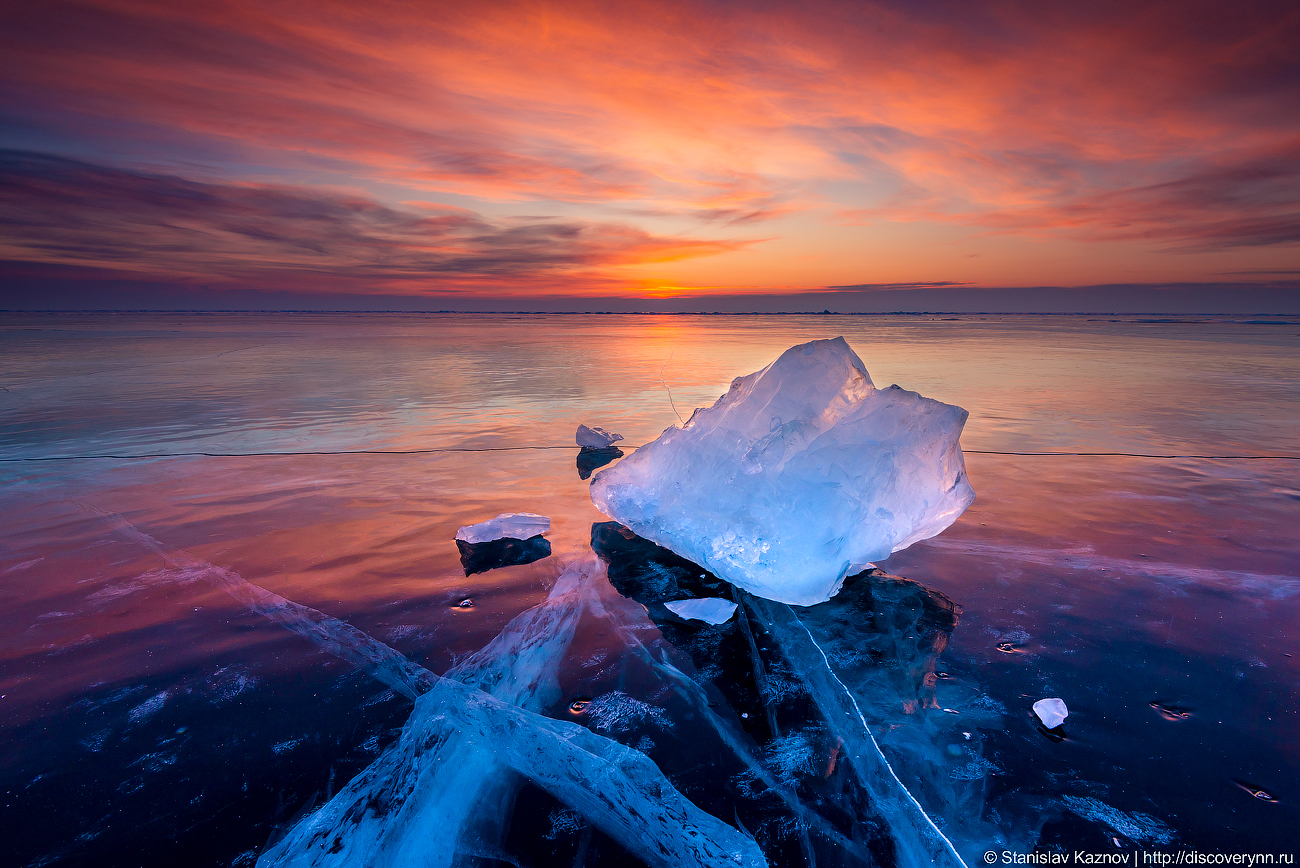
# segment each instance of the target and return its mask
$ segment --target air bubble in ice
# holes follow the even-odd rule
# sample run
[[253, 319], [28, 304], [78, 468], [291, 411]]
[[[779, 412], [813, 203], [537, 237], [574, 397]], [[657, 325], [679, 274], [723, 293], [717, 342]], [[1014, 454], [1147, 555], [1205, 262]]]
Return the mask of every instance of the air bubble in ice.
[[1165, 704], [1155, 701], [1150, 701], [1149, 706], [1156, 711], [1167, 720], [1176, 721], [1189, 719], [1192, 715], [1192, 710], [1174, 705]]
[[1240, 780], [1233, 780], [1236, 785], [1257, 799], [1267, 802], [1278, 802], [1277, 797], [1262, 788], [1250, 783]]

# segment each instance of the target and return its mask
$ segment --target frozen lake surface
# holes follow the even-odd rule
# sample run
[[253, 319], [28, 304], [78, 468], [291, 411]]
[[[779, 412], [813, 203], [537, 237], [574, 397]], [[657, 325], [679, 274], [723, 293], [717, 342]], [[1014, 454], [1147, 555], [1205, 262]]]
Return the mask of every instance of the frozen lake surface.
[[[667, 865], [650, 844], [698, 827], [703, 865], [713, 846], [750, 846], [771, 865], [906, 865], [955, 854], [975, 865], [986, 850], [1294, 852], [1300, 815], [1300, 461], [1248, 456], [1300, 456], [1300, 323], [1280, 317], [1232, 318], [961, 316], [4, 315], [0, 325], [0, 821], [2, 865], [254, 865], [306, 860], [313, 827], [360, 848], [366, 827], [343, 819], [354, 796], [390, 836], [404, 815], [375, 770], [433, 781], [405, 804], [434, 805], [446, 825], [402, 827], [405, 847], [433, 837], [454, 865]], [[961, 442], [977, 502], [945, 533], [884, 560], [829, 603], [804, 609], [746, 597], [608, 520], [587, 496], [593, 466], [619, 455], [580, 453], [572, 438], [579, 422], [622, 433], [624, 455], [799, 342], [844, 335], [880, 387], [893, 383], [971, 411]], [[457, 546], [456, 530], [507, 512], [549, 516], [546, 538]], [[722, 625], [679, 618], [664, 602], [722, 596], [740, 604]], [[1030, 709], [1042, 697], [1062, 697], [1070, 713], [1061, 731], [1044, 732]], [[441, 760], [412, 748], [416, 728], [438, 742]], [[330, 865], [331, 836], [308, 862]], [[614, 808], [583, 800], [616, 792]]]

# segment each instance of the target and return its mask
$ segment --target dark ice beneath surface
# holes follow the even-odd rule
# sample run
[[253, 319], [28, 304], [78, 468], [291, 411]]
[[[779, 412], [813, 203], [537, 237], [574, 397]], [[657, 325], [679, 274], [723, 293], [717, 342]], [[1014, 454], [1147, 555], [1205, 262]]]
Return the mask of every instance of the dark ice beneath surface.
[[462, 566], [466, 577], [504, 567], [524, 565], [538, 561], [551, 555], [551, 543], [540, 534], [526, 540], [511, 538], [502, 538], [479, 543], [470, 543], [463, 540], [456, 540]]
[[[988, 777], [997, 767], [983, 755], [981, 730], [1002, 726], [1001, 710], [967, 680], [948, 677], [938, 664], [962, 609], [941, 593], [873, 568], [850, 578], [833, 600], [810, 607], [792, 607], [749, 595], [613, 521], [592, 525], [592, 547], [608, 565], [609, 582], [621, 593], [643, 604], [667, 641], [690, 656], [697, 676], [723, 695], [749, 736], [761, 746], [760, 755], [798, 789], [803, 803], [827, 806], [836, 802], [826, 791], [835, 770], [844, 765], [866, 775], [867, 805], [893, 821], [892, 837], [918, 847], [937, 838], [952, 844], [929, 857], [940, 862], [956, 855], [977, 860], [990, 845], [1031, 847], [1042, 821], [1040, 807], [1014, 795], [998, 803], [1000, 827], [984, 822]], [[739, 603], [737, 618], [716, 627], [681, 619], [662, 605], [674, 598], [722, 596]], [[837, 865], [838, 853], [816, 859]]]
[[[1002, 829], [980, 826], [983, 791], [978, 739], [957, 752], [936, 750], [934, 737], [946, 738], [943, 724], [895, 734], [906, 726], [887, 723], [891, 708], [927, 721], [936, 702], [936, 664], [961, 611], [951, 601], [914, 583], [873, 570], [854, 578], [834, 601], [796, 613], [790, 607], [751, 597], [611, 521], [592, 527], [592, 547], [605, 563], [569, 564], [544, 602], [514, 618], [495, 640], [440, 679], [344, 625], [322, 642], [316, 612], [305, 628], [276, 613], [284, 625], [364, 667], [417, 701], [400, 739], [321, 808], [275, 836], [259, 866], [449, 864], [961, 866], [960, 849], [1010, 841]], [[666, 600], [728, 595], [738, 603], [737, 615], [719, 626], [683, 621], [662, 605]], [[883, 723], [891, 730], [888, 759], [871, 730]], [[959, 761], [970, 773], [953, 775]]]
[[617, 447], [611, 446], [602, 448], [594, 447], [582, 447], [577, 455], [576, 464], [579, 478], [584, 481], [590, 478], [594, 471], [609, 464], [624, 455], [623, 451]]

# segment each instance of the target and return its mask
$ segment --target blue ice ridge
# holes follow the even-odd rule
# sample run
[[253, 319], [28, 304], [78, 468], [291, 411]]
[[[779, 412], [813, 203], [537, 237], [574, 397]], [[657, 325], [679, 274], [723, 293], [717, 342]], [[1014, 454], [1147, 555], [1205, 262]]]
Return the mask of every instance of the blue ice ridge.
[[116, 514], [82, 505], [189, 577], [204, 579], [257, 612], [360, 668], [417, 703], [398, 741], [321, 808], [300, 821], [258, 859], [259, 868], [322, 866], [453, 866], [459, 854], [493, 852], [503, 830], [499, 824], [521, 776], [537, 784], [650, 866], [760, 867], [768, 865], [756, 841], [699, 808], [678, 792], [646, 755], [570, 722], [551, 719], [535, 712], [557, 694], [556, 667], [572, 640], [579, 614], [592, 602], [594, 563], [575, 565], [561, 575], [547, 600], [512, 620], [494, 641], [442, 678], [350, 625], [253, 584], [237, 574], [159, 542]]

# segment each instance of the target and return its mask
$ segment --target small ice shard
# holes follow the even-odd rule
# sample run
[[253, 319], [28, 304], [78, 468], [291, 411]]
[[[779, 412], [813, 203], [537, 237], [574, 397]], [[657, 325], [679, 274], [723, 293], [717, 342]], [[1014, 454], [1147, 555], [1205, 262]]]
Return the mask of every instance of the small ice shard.
[[854, 566], [876, 561], [947, 529], [973, 501], [958, 440], [967, 411], [895, 387], [876, 389], [860, 359], [841, 337], [794, 346], [765, 369], [733, 381], [731, 389], [710, 408], [697, 410], [685, 426], [669, 428], [656, 440], [592, 478], [591, 499], [604, 512], [636, 532], [754, 594], [777, 601], [806, 606], [830, 599]]
[[550, 519], [544, 516], [528, 513], [505, 513], [485, 522], [461, 527], [454, 539], [468, 543], [482, 543], [505, 538], [524, 540], [549, 532], [550, 528]]
[[578, 446], [601, 449], [609, 447], [615, 443], [624, 439], [622, 435], [606, 431], [599, 427], [590, 427], [581, 423], [576, 430], [576, 442]]
[[675, 614], [687, 620], [699, 620], [713, 625], [717, 625], [727, 622], [735, 613], [737, 605], [733, 602], [719, 598], [702, 598], [698, 599], [687, 599], [665, 602], [665, 607]]
[[1047, 729], [1054, 729], [1060, 726], [1068, 716], [1068, 710], [1064, 701], [1058, 698], [1045, 698], [1035, 702], [1032, 707], [1035, 714]]

